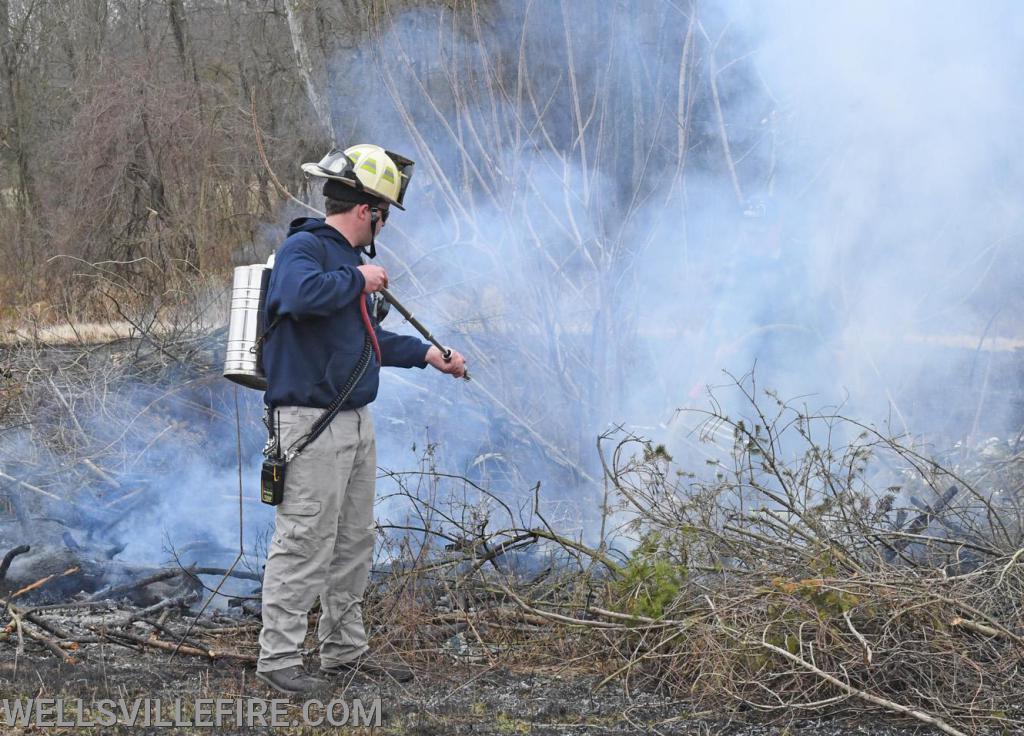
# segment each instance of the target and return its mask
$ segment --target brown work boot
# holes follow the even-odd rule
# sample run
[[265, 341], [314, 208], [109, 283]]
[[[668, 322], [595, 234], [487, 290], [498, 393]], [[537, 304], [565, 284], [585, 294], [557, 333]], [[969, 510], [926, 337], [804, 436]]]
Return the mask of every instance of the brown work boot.
[[291, 667], [265, 672], [257, 672], [256, 677], [276, 691], [290, 695], [309, 694], [314, 693], [327, 687], [329, 683], [325, 680], [308, 674], [300, 664]]
[[360, 674], [378, 678], [389, 678], [399, 682], [406, 682], [412, 680], [414, 676], [413, 671], [399, 659], [387, 660], [372, 652], [367, 652], [354, 660], [320, 667], [320, 674], [329, 677], [336, 677], [356, 674]]

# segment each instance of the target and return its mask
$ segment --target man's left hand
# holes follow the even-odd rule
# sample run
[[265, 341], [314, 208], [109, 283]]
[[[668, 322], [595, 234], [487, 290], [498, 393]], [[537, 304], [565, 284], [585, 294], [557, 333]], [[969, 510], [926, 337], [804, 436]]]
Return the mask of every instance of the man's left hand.
[[465, 360], [463, 356], [456, 351], [452, 350], [449, 359], [445, 360], [441, 351], [435, 346], [431, 346], [428, 350], [425, 357], [426, 362], [441, 372], [452, 375], [457, 378], [463, 377], [466, 372]]

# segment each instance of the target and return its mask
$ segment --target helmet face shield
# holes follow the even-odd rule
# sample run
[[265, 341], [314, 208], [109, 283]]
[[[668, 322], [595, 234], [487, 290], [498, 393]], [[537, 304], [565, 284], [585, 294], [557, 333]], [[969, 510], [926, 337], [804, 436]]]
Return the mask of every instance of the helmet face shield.
[[342, 150], [336, 149], [332, 149], [329, 153], [324, 156], [317, 164], [320, 168], [334, 176], [339, 176], [348, 179], [356, 179], [354, 171], [354, 163]]

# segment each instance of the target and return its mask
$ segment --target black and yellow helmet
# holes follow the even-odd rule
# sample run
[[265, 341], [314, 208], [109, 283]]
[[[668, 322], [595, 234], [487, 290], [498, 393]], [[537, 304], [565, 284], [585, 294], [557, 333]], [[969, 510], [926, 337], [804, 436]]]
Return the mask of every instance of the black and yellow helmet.
[[414, 164], [411, 160], [372, 144], [357, 144], [342, 151], [334, 149], [318, 162], [302, 164], [301, 169], [309, 175], [339, 182], [356, 190], [367, 193], [404, 210], [403, 199], [411, 177]]

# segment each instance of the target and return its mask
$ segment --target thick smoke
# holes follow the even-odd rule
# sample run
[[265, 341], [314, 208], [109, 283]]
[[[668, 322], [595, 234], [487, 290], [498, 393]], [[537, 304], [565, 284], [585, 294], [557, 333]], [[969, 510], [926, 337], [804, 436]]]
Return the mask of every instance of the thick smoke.
[[[1019, 4], [885, 3], [530, 3], [514, 0], [441, 10], [421, 9], [379, 18], [378, 37], [357, 55], [331, 62], [357, 91], [334, 96], [338, 125], [357, 142], [377, 142], [418, 161], [405, 212], [388, 220], [379, 260], [390, 271], [393, 290], [441, 339], [467, 354], [475, 380], [466, 384], [432, 372], [385, 370], [376, 407], [380, 465], [402, 471], [430, 465], [478, 482], [527, 507], [538, 480], [566, 530], [590, 526], [601, 493], [595, 438], [618, 424], [677, 448], [688, 440], [675, 410], [706, 404], [705, 389], [756, 368], [758, 384], [816, 405], [843, 404], [846, 415], [949, 442], [1019, 425], [1019, 298], [1022, 161], [1017, 148], [1024, 117], [1017, 73], [1023, 59], [1024, 12]], [[136, 543], [155, 550], [206, 535], [229, 549], [237, 545], [232, 394], [215, 391], [198, 403], [219, 408], [212, 420], [184, 401], [180, 421], [210, 441], [160, 439], [155, 452], [146, 433], [123, 453], [158, 453], [146, 482], [160, 488], [158, 504], [139, 510]], [[261, 435], [259, 395], [242, 391], [245, 484], [252, 499]], [[379, 517], [399, 519], [408, 507], [393, 496], [382, 502]], [[269, 518], [250, 515], [246, 534], [254, 547]], [[145, 398], [139, 391], [125, 397], [124, 417]], [[395, 315], [386, 326], [411, 333]], [[23, 450], [6, 443], [7, 462]]]
[[[943, 442], [1005, 430], [1019, 419], [1017, 372], [1008, 349], [1019, 345], [1019, 190], [1022, 168], [1016, 145], [1024, 116], [1015, 70], [1020, 68], [1023, 12], [1013, 3], [972, 6], [926, 3], [645, 4], [643, 12], [586, 3], [542, 8], [503, 2], [472, 22], [439, 12], [419, 11], [393, 18], [374, 52], [373, 114], [356, 126], [365, 137], [410, 153], [421, 164], [385, 261], [395, 274], [396, 289], [470, 355], [481, 381], [478, 389], [432, 383], [425, 406], [445, 413], [429, 422], [451, 444], [462, 446], [450, 462], [467, 467], [478, 452], [452, 428], [496, 424], [530, 444], [540, 433], [581, 471], [558, 476], [559, 490], [592, 489], [595, 436], [622, 421], [650, 436], [670, 437], [674, 410], [704, 402], [704, 388], [755, 368], [759, 384], [816, 405], [843, 404], [845, 414]], [[520, 458], [516, 470], [527, 478], [547, 478], [559, 463], [531, 467]], [[403, 395], [401, 386], [385, 383], [385, 403]], [[345, 105], [337, 113], [348, 121], [360, 113]]]
[[[1012, 285], [1020, 281], [1021, 207], [1017, 196], [1024, 172], [1016, 144], [1024, 117], [1016, 74], [1022, 59], [1021, 34], [1024, 15], [1015, 3], [968, 7], [952, 3], [773, 5], [771, 13], [755, 7], [739, 21], [764, 29], [755, 62], [779, 103], [781, 136], [779, 199], [794, 218], [792, 259], [799, 259], [805, 277], [793, 285], [804, 304], [829, 316], [823, 336], [836, 355], [825, 388], [850, 390], [853, 400], [876, 420], [889, 401], [911, 431], [970, 432], [964, 421], [980, 400], [982, 368], [971, 369], [952, 348], [990, 350], [998, 337], [1020, 338], [1019, 300]], [[1009, 419], [993, 401], [985, 406], [993, 429]], [[983, 365], [997, 356], [970, 356]]]

